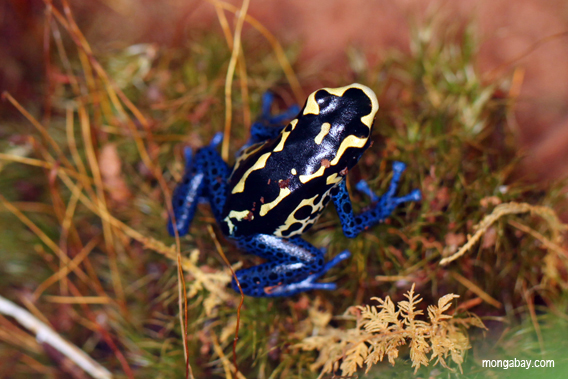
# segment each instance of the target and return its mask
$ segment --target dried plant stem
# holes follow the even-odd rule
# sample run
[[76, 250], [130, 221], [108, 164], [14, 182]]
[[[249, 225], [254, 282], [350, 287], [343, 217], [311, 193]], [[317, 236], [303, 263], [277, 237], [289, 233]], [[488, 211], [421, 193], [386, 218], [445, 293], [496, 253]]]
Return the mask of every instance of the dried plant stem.
[[555, 234], [562, 230], [566, 230], [567, 226], [561, 223], [555, 213], [550, 208], [542, 206], [534, 206], [527, 203], [521, 203], [511, 202], [498, 205], [492, 212], [491, 214], [483, 218], [483, 220], [476, 226], [477, 230], [475, 234], [454, 254], [441, 260], [439, 265], [445, 265], [461, 257], [473, 247], [481, 238], [489, 228], [491, 225], [504, 216], [512, 214], [530, 213], [539, 215], [545, 219], [550, 225]]
[[[267, 30], [259, 21], [250, 15], [246, 15], [245, 21], [260, 32], [266, 39], [270, 43], [278, 61], [290, 85], [296, 100], [299, 104], [305, 99], [305, 95], [294, 72], [291, 65], [286, 56], [282, 47], [274, 35]], [[227, 2], [215, 0], [208, 0], [208, 1], [221, 7], [233, 13], [238, 13], [239, 8]]]
[[523, 295], [525, 299], [528, 308], [532, 323], [536, 333], [539, 344], [540, 349], [542, 354], [545, 354], [544, 340], [542, 334], [538, 320], [535, 308], [534, 303], [533, 291], [527, 289], [525, 281], [522, 283]]
[[230, 59], [225, 82], [225, 118], [224, 137], [222, 147], [222, 158], [226, 161], [228, 161], [230, 134], [232, 119], [232, 102], [231, 95], [233, 78], [239, 53], [241, 50], [241, 36], [244, 20], [249, 6], [250, 0], [244, 0], [240, 10], [238, 13], [238, 17], [234, 35], [231, 58]]
[[463, 285], [468, 289], [477, 295], [484, 301], [493, 306], [499, 309], [502, 308], [502, 304], [497, 300], [489, 295], [473, 282], [456, 272], [452, 271], [451, 274], [457, 281]]
[[180, 325], [182, 330], [184, 347], [184, 353], [186, 373], [186, 379], [194, 379], [192, 368], [189, 362], [189, 352], [187, 335], [188, 325], [188, 311], [186, 283], [184, 278], [184, 274], [181, 259], [182, 259], [181, 254], [177, 254], [178, 282], [179, 299], [180, 319]]
[[68, 263], [38, 286], [34, 292], [34, 298], [39, 298], [43, 292], [53, 284], [61, 280], [65, 277], [71, 272], [75, 270], [79, 265], [88, 255], [100, 241], [100, 240], [97, 236], [89, 241], [75, 257]]
[[237, 308], [237, 316], [235, 330], [235, 336], [233, 342], [233, 364], [235, 368], [235, 376], [238, 376], [239, 371], [238, 367], [236, 350], [239, 337], [239, 332], [241, 315], [241, 311], [244, 301], [244, 294], [242, 290], [241, 285], [237, 277], [235, 272], [231, 266], [230, 263], [226, 257], [211, 225], [208, 225], [208, 231], [214, 242], [217, 250], [220, 255], [230, 270], [235, 281], [239, 289], [240, 293], [240, 300], [239, 304]]
[[547, 249], [556, 253], [558, 257], [564, 260], [568, 260], [568, 251], [559, 244], [552, 241], [533, 229], [527, 226], [517, 222], [513, 220], [507, 222], [512, 226], [532, 236], [536, 239], [540, 241]]
[[517, 62], [529, 55], [539, 48], [541, 46], [551, 41], [568, 36], [568, 31], [561, 32], [546, 36], [538, 40], [530, 46], [524, 51], [520, 54], [514, 58], [501, 64], [490, 71], [484, 75], [484, 80], [488, 82], [492, 82], [496, 80], [496, 77], [500, 74], [506, 69], [512, 66]]
[[39, 342], [48, 344], [60, 352], [67, 357], [91, 376], [98, 379], [108, 379], [112, 378], [112, 374], [105, 368], [95, 361], [80, 349], [74, 345], [66, 341], [47, 325], [39, 320], [27, 311], [1, 296], [0, 297], [0, 313], [13, 317], [23, 326], [34, 333]]
[[[56, 256], [67, 265], [68, 265], [71, 260], [52, 239], [47, 236], [43, 231], [21, 212], [9, 202], [5, 198], [4, 196], [0, 194], [0, 203], [7, 209], [22, 221], [26, 226], [30, 228], [35, 235], [47, 246], [51, 249]], [[87, 283], [88, 281], [88, 276], [78, 267], [74, 267], [73, 271], [83, 280]]]
[[[225, 355], [220, 345], [217, 337], [214, 331], [211, 329], [211, 339], [213, 343], [213, 347], [216, 353], [219, 357], [223, 365], [223, 368], [225, 372], [225, 379], [232, 379], [233, 377], [231, 374], [231, 369], [234, 368], [229, 359]], [[247, 379], [240, 371], [236, 371], [236, 378], [241, 379]]]
[[[107, 207], [99, 164], [95, 151], [95, 146], [91, 136], [91, 125], [86, 111], [82, 103], [79, 101], [79, 116], [85, 147], [86, 156], [94, 179], [99, 207], [107, 211]], [[114, 247], [114, 235], [110, 225], [104, 218], [102, 224], [106, 250], [109, 257], [109, 263], [113, 285], [123, 312], [126, 314], [127, 310], [120, 272], [118, 266], [116, 253]]]
[[[241, 43], [237, 65], [239, 80], [241, 91], [241, 96], [243, 104], [242, 110], [243, 114], [243, 123], [246, 128], [251, 125], [250, 102], [248, 87], [248, 77], [246, 69], [246, 64], [244, 52]], [[229, 49], [233, 50], [233, 37], [227, 19], [223, 10], [218, 2], [214, 2], [215, 9]]]

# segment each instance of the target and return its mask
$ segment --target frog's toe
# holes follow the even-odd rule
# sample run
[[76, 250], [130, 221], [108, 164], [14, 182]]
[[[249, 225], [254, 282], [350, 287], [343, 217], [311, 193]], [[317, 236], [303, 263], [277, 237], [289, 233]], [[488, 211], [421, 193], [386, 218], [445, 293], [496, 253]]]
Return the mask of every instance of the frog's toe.
[[307, 277], [304, 281], [305, 281], [316, 284], [314, 282], [332, 268], [338, 264], [342, 261], [350, 257], [351, 253], [347, 250], [345, 250], [339, 254], [333, 258], [333, 259], [326, 263], [320, 271]]
[[326, 272], [333, 267], [342, 261], [350, 257], [352, 255], [351, 254], [348, 250], [344, 250], [325, 265], [323, 271]]
[[394, 161], [393, 164], [392, 168], [394, 174], [401, 174], [406, 168], [406, 164], [402, 162], [398, 161]]
[[217, 132], [213, 137], [210, 143], [209, 144], [210, 147], [215, 148], [222, 142], [223, 138], [223, 133], [221, 132]]
[[188, 217], [184, 217], [185, 215], [178, 213], [176, 220], [175, 225], [172, 218], [169, 219], [167, 227], [168, 232], [170, 236], [175, 237], [177, 231], [178, 236], [181, 237], [188, 233], [189, 227]]
[[270, 92], [265, 92], [262, 98], [262, 112], [261, 119], [262, 119], [269, 124], [274, 125], [280, 125], [285, 121], [292, 118], [298, 114], [300, 110], [299, 106], [295, 104], [291, 106], [283, 112], [279, 114], [275, 115], [271, 115], [271, 108], [274, 101], [274, 94]]
[[310, 276], [300, 282], [294, 283], [289, 284], [285, 286], [282, 286], [273, 290], [271, 294], [273, 296], [287, 296], [311, 290], [333, 290], [337, 289], [337, 285], [334, 283], [327, 283], [313, 282]]
[[405, 196], [408, 199], [404, 201], [420, 201], [422, 198], [421, 191], [418, 189], [414, 189], [412, 192]]
[[336, 290], [337, 288], [337, 284], [335, 283], [321, 283], [317, 282], [319, 283], [311, 283], [310, 287], [309, 285], [309, 290]]
[[274, 94], [268, 91], [263, 94], [262, 99], [262, 118], [268, 119], [271, 117], [270, 110], [271, 112], [271, 107], [274, 100]]
[[407, 202], [413, 202], [420, 201], [422, 197], [421, 195], [421, 191], [417, 189], [416, 189], [407, 194], [408, 195], [392, 198], [392, 202], [396, 205], [401, 204]]
[[190, 147], [185, 147], [184, 150], [184, 156], [185, 160], [186, 168], [191, 167], [193, 159], [193, 149]]
[[360, 180], [356, 185], [356, 189], [364, 194], [370, 198], [371, 202], [375, 202], [379, 200], [379, 196], [376, 195], [370, 188], [368, 184], [365, 180]]

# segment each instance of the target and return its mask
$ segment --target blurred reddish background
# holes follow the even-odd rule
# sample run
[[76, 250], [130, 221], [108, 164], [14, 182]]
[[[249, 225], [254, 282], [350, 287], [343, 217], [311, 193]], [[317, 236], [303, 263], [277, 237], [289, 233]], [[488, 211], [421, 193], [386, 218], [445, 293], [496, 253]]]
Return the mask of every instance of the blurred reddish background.
[[[301, 66], [342, 70], [346, 63], [346, 46], [353, 45], [365, 51], [371, 60], [380, 60], [387, 49], [394, 48], [409, 52], [410, 26], [425, 15], [442, 12], [451, 19], [466, 25], [471, 22], [481, 43], [476, 66], [481, 73], [509, 74], [516, 68], [523, 68], [524, 76], [515, 111], [521, 145], [529, 151], [525, 163], [526, 173], [536, 173], [540, 179], [556, 178], [568, 175], [568, 13], [568, 2], [564, 0], [518, 0], [514, 2], [503, 0], [466, 0], [444, 1], [404, 0], [340, 0], [285, 0], [273, 1], [251, 0], [248, 13], [260, 20], [284, 44], [302, 41]], [[178, 46], [191, 36], [191, 31], [206, 28], [221, 32], [212, 4], [206, 1], [176, 0], [69, 0], [78, 24], [97, 51], [143, 42], [156, 42], [168, 46]], [[39, 110], [43, 101], [44, 85], [43, 34], [45, 6], [42, 0], [5, 0], [0, 2], [0, 90], [7, 90], [33, 110]], [[4, 102], [0, 107], [0, 116], [9, 117], [12, 112]], [[55, 6], [62, 10], [60, 1], [54, 1]]]

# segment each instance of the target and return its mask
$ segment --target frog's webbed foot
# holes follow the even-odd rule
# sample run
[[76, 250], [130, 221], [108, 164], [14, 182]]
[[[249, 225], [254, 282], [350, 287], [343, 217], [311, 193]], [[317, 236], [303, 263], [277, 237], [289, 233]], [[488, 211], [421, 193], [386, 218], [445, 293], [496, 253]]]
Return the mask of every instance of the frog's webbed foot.
[[378, 202], [385, 210], [390, 215], [396, 206], [402, 203], [410, 201], [421, 201], [421, 190], [415, 189], [405, 196], [396, 197], [395, 194], [402, 174], [406, 168], [406, 165], [402, 162], [395, 161], [393, 164], [393, 175], [387, 191], [384, 195], [380, 196], [376, 195], [370, 188], [365, 180], [359, 181], [356, 185], [356, 189], [368, 196], [373, 203]]
[[368, 196], [375, 205], [369, 210], [358, 215], [353, 214], [349, 195], [344, 182], [338, 185], [338, 193], [333, 196], [334, 203], [339, 215], [344, 232], [347, 237], [352, 238], [356, 236], [363, 230], [378, 223], [383, 222], [387, 217], [391, 215], [395, 208], [400, 204], [411, 201], [421, 201], [421, 191], [416, 189], [403, 196], [395, 196], [401, 176], [407, 166], [403, 162], [393, 162], [393, 176], [386, 193], [381, 196], [376, 195], [369, 187], [366, 181], [362, 180], [356, 185], [356, 189]]
[[326, 283], [314, 282], [343, 260], [350, 258], [351, 254], [349, 251], [345, 250], [335, 257], [324, 266], [321, 271], [310, 275], [301, 281], [284, 285], [274, 286], [269, 290], [270, 294], [269, 296], [289, 296], [298, 293], [310, 290], [334, 290], [338, 287], [336, 283]]
[[[302, 292], [315, 289], [330, 290], [336, 289], [336, 283], [321, 283], [315, 282], [333, 267], [350, 256], [349, 252], [345, 251], [336, 256], [329, 262], [324, 264], [324, 256], [323, 252], [300, 238], [296, 237], [285, 239], [269, 235], [256, 235], [237, 239], [238, 245], [249, 252], [267, 259], [266, 263], [237, 271], [236, 275], [243, 291], [247, 296], [264, 297], [273, 297], [290, 296]], [[235, 291], [239, 291], [237, 284], [233, 278], [232, 286]]]

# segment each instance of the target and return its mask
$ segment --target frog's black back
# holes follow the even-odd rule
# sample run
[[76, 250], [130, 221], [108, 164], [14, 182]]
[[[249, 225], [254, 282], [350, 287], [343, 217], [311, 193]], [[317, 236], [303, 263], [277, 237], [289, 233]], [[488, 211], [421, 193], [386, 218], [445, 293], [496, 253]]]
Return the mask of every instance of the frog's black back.
[[366, 87], [356, 84], [336, 89], [322, 89], [311, 94], [297, 117], [274, 139], [248, 148], [237, 162], [229, 181], [227, 200], [223, 209], [223, 230], [226, 235], [237, 237], [260, 233], [286, 237], [302, 234], [313, 225], [331, 198], [331, 191], [357, 162], [369, 145], [372, 124], [378, 105], [374, 94]]

